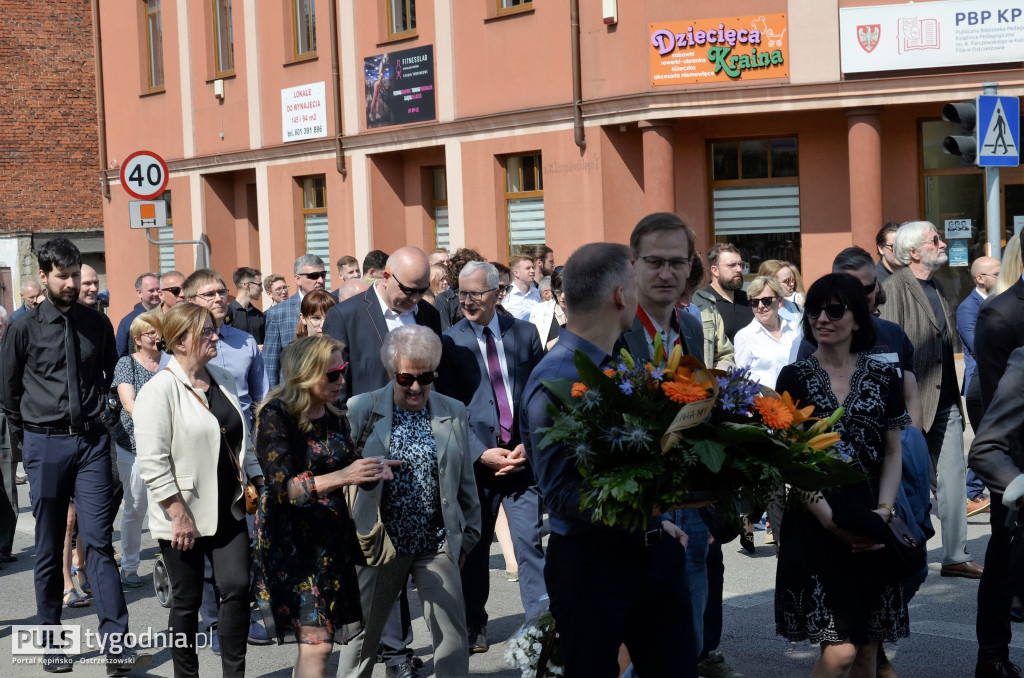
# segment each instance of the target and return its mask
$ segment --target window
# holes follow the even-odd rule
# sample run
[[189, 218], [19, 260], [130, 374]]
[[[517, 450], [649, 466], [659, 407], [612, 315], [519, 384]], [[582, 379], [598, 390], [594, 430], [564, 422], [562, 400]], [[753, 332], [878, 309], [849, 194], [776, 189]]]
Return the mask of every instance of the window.
[[316, 55], [317, 48], [316, 43], [315, 0], [293, 0], [294, 14], [294, 55], [296, 59], [310, 58]]
[[713, 242], [731, 242], [739, 248], [748, 264], [747, 274], [755, 274], [762, 261], [769, 259], [782, 259], [800, 266], [800, 216], [797, 138], [763, 139], [714, 141], [710, 144], [712, 187], [712, 216]]
[[514, 254], [530, 246], [545, 244], [545, 230], [541, 157], [540, 153], [531, 155], [511, 156], [505, 157], [506, 190], [505, 196], [509, 247], [510, 254]]
[[324, 281], [325, 289], [330, 290], [331, 261], [329, 243], [328, 216], [326, 198], [326, 182], [324, 174], [302, 178], [302, 211], [305, 240], [305, 252], [319, 256], [325, 263], [326, 276]]
[[213, 6], [214, 46], [215, 72], [218, 77], [233, 74], [234, 70], [233, 53], [233, 34], [231, 0], [212, 0]]
[[503, 14], [516, 12], [532, 8], [532, 0], [497, 0], [497, 5], [498, 15]]
[[388, 39], [394, 39], [407, 37], [415, 33], [416, 27], [415, 0], [385, 0], [388, 14]]
[[435, 236], [435, 247], [450, 250], [450, 239], [446, 177], [446, 169], [441, 167], [431, 169], [433, 189], [432, 206]]
[[[171, 191], [164, 191], [160, 199], [164, 200], [166, 204], [166, 212], [167, 222], [166, 226], [157, 230], [157, 239], [162, 242], [174, 240], [171, 195]], [[161, 244], [158, 248], [159, 272], [164, 273], [175, 270], [174, 246], [169, 244], [165, 245]]]
[[162, 43], [162, 20], [160, 0], [146, 0], [145, 7], [146, 23], [148, 88], [150, 92], [163, 90], [164, 86], [163, 54]]

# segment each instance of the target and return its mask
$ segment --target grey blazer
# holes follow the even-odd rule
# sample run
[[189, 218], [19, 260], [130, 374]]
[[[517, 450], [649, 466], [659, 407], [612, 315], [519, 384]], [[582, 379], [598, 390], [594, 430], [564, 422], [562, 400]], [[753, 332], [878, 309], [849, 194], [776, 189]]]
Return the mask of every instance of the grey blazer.
[[[437, 447], [442, 513], [452, 556], [457, 562], [461, 552], [469, 553], [481, 538], [481, 513], [469, 442], [468, 422], [464, 405], [459, 401], [431, 391], [428, 401], [433, 436]], [[353, 396], [348, 402], [348, 416], [353, 437], [358, 440], [372, 412], [381, 415], [366, 442], [363, 452], [363, 457], [387, 455], [390, 448], [390, 434], [393, 422], [394, 392], [393, 380], [381, 389]], [[379, 492], [379, 486], [373, 489], [360, 488], [360, 493]]]
[[[675, 312], [679, 320], [682, 338], [683, 353], [704, 360], [704, 337], [702, 323], [687, 312], [676, 308]], [[614, 347], [616, 356], [621, 347], [625, 346], [633, 357], [642, 356], [648, 361], [652, 358], [648, 344], [646, 331], [639, 318], [635, 316], [631, 328], [622, 334]], [[669, 352], [672, 347], [668, 347]]]

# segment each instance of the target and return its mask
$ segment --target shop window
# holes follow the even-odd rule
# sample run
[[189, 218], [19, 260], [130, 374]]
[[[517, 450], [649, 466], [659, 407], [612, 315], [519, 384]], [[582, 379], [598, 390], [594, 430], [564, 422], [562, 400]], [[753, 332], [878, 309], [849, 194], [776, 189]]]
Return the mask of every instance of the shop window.
[[317, 49], [316, 40], [315, 7], [315, 0], [293, 0], [293, 38], [294, 56], [296, 60], [311, 58], [316, 56]]
[[760, 139], [715, 141], [711, 143], [712, 203], [713, 242], [731, 242], [739, 248], [748, 264], [745, 274], [755, 274], [762, 261], [769, 259], [780, 259], [800, 265], [800, 201], [797, 138]]
[[433, 193], [432, 198], [432, 210], [434, 226], [434, 235], [435, 247], [450, 250], [450, 236], [448, 212], [448, 202], [446, 176], [446, 169], [443, 167], [431, 168]]
[[504, 159], [506, 186], [505, 198], [509, 247], [510, 254], [514, 254], [531, 246], [545, 244], [545, 231], [541, 154], [529, 155], [508, 156]]
[[[162, 242], [174, 240], [173, 227], [173, 217], [172, 210], [171, 191], [165, 191], [160, 198], [166, 202], [166, 212], [167, 222], [166, 227], [157, 229], [157, 239]], [[159, 271], [161, 274], [175, 270], [175, 265], [174, 246], [169, 244], [160, 244], [158, 248]]]
[[330, 290], [331, 261], [329, 243], [328, 217], [326, 195], [326, 182], [324, 174], [302, 178], [302, 216], [305, 240], [305, 252], [319, 256], [326, 264], [325, 269], [326, 276], [324, 281], [325, 289]]
[[498, 15], [518, 12], [528, 9], [532, 9], [532, 0], [497, 0], [497, 11]]
[[212, 0], [213, 16], [213, 37], [215, 68], [216, 77], [221, 77], [234, 74], [232, 13], [231, 0]]
[[151, 92], [164, 90], [164, 79], [161, 5], [160, 0], [145, 0], [145, 19], [147, 54], [147, 71], [148, 89]]
[[415, 0], [384, 0], [387, 8], [388, 30], [388, 39], [399, 39], [413, 36], [416, 31], [416, 21]]

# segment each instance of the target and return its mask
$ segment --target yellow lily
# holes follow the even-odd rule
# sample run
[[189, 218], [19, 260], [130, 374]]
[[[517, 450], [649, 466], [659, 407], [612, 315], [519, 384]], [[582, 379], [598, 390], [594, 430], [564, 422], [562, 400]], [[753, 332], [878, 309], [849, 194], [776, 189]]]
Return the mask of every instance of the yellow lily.
[[841, 417], [845, 409], [841, 407], [836, 409], [834, 413], [829, 417], [827, 419], [818, 421], [808, 429], [808, 434], [815, 435], [822, 433], [833, 426]]
[[837, 444], [840, 440], [840, 435], [836, 432], [830, 432], [817, 435], [810, 439], [807, 444], [813, 449], [817, 451], [825, 450]]
[[628, 351], [624, 348], [620, 348], [620, 354], [627, 368], [631, 370], [635, 367], [635, 361]]
[[798, 408], [799, 402], [794, 402], [788, 392], [783, 392], [780, 399], [783, 404], [793, 415], [793, 424], [798, 424], [805, 421], [819, 419], [810, 416], [814, 409], [813, 405], [802, 408]]
[[674, 373], [679, 364], [682, 354], [682, 349], [681, 344], [676, 344], [673, 348], [668, 360], [666, 371], [672, 373]]

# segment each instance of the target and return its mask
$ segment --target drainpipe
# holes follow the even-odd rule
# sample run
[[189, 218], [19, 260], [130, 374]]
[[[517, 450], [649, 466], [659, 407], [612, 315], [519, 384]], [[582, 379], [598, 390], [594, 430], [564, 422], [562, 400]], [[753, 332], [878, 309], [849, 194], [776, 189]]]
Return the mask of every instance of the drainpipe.
[[96, 93], [98, 120], [98, 135], [100, 175], [103, 196], [109, 201], [111, 197], [106, 171], [108, 165], [105, 126], [104, 82], [103, 78], [100, 24], [100, 13], [99, 0], [92, 0], [94, 57], [96, 76]]
[[342, 145], [342, 117], [341, 94], [341, 84], [339, 62], [339, 51], [337, 29], [337, 0], [329, 0], [330, 41], [332, 72], [333, 108], [335, 135], [336, 166], [337, 172], [343, 176], [347, 176], [345, 157]]
[[574, 138], [577, 146], [581, 149], [586, 149], [586, 143], [582, 115], [582, 97], [579, 12], [579, 0], [571, 0], [570, 5], [571, 39], [572, 65]]

